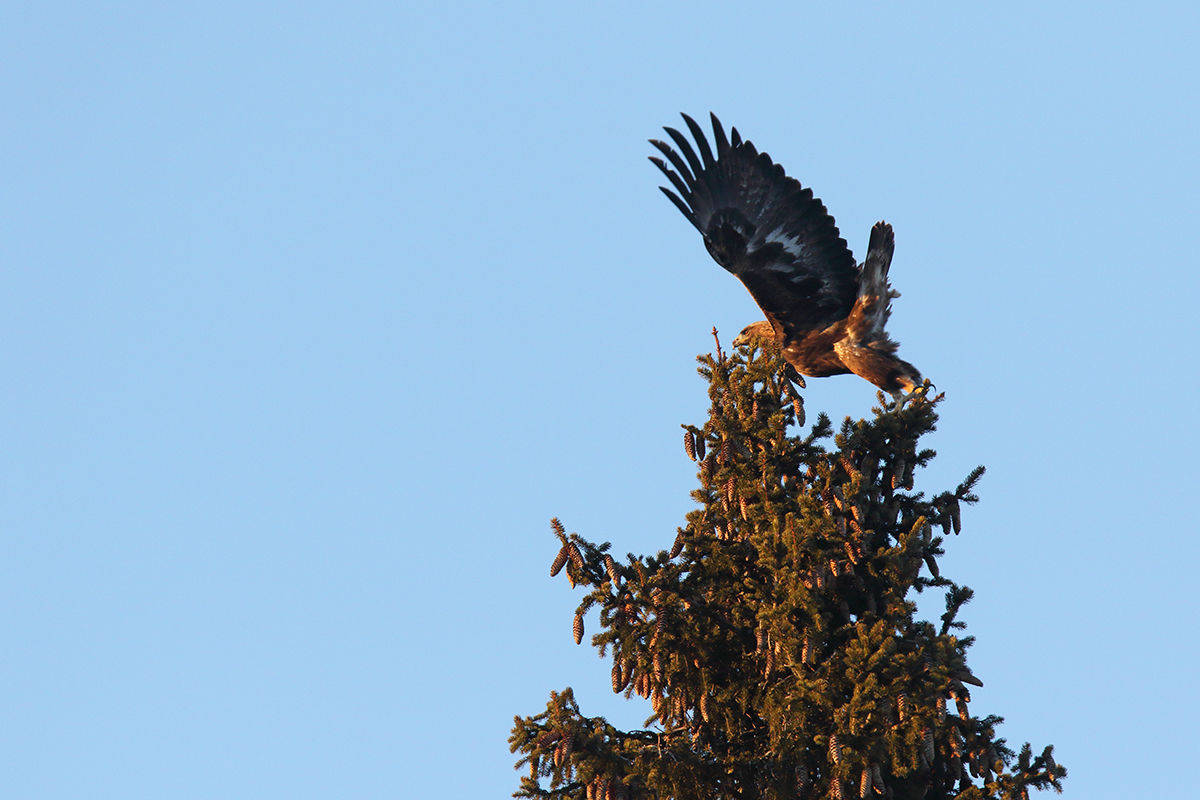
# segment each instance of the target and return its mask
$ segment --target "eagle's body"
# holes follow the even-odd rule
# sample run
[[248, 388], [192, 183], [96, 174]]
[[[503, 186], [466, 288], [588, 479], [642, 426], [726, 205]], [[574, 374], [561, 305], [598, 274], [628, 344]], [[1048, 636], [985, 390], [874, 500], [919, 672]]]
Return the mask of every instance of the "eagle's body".
[[684, 157], [662, 141], [651, 140], [670, 163], [651, 157], [679, 193], [660, 188], [703, 235], [707, 250], [718, 263], [741, 280], [768, 319], [748, 326], [735, 341], [759, 337], [778, 344], [786, 361], [802, 375], [822, 377], [853, 372], [893, 395], [913, 391], [923, 380], [914, 366], [896, 357], [897, 344], [884, 331], [892, 297], [899, 297], [886, 280], [894, 248], [893, 229], [882, 221], [873, 227], [865, 261], [859, 267], [823, 204], [748, 141], [742, 141], [735, 127], [728, 140], [717, 118], [712, 116], [716, 152], [715, 157], [699, 125], [683, 114], [700, 154], [678, 130], [665, 129]]

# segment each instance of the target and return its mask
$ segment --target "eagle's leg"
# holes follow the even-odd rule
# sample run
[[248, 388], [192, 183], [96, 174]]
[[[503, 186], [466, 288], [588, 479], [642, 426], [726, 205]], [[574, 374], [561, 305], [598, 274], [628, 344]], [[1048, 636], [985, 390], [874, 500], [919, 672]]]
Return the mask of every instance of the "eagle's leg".
[[893, 398], [896, 403], [897, 410], [901, 410], [907, 402], [927, 398], [932, 390], [936, 389], [935, 385], [926, 378], [921, 385], [914, 387], [910, 392], [896, 391], [891, 392]]
[[[922, 378], [918, 370], [912, 365], [884, 350], [877, 349], [868, 345], [855, 343], [844, 339], [835, 343], [834, 348], [842, 363], [854, 373], [872, 383], [898, 400], [905, 394], [913, 393], [921, 384]], [[894, 343], [889, 346], [894, 350]]]

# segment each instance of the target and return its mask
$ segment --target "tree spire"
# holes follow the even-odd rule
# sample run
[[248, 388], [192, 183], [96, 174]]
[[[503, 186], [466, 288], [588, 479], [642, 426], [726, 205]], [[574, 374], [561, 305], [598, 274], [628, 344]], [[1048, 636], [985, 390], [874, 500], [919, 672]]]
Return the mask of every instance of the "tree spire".
[[[880, 393], [872, 420], [844, 420], [837, 434], [823, 413], [805, 433], [803, 403], [778, 354], [743, 344], [726, 354], [717, 342], [716, 354], [699, 356], [700, 372], [709, 382], [710, 415], [702, 426], [684, 425], [684, 454], [697, 463], [696, 507], [676, 531], [671, 548], [650, 556], [612, 557], [609, 543], [596, 545], [552, 522], [561, 547], [552, 567], [586, 590], [572, 621], [574, 639], [582, 641], [584, 615], [598, 607], [600, 628], [590, 641], [612, 664], [612, 689], [651, 701], [644, 730], [625, 731], [581, 714], [570, 689], [553, 693], [544, 713], [516, 719], [510, 743], [529, 773], [514, 796], [590, 800], [692, 798], [1024, 798], [1031, 787], [1060, 789], [1067, 770], [1054, 762], [1051, 747], [1035, 758], [1028, 744], [1017, 755], [994, 732], [1002, 718], [972, 716], [968, 686], [982, 686], [967, 666], [968, 638], [957, 616], [973, 593], [942, 576], [938, 565], [946, 535], [961, 530], [961, 505], [977, 502], [972, 490], [984, 471], [979, 466], [954, 490], [930, 495], [914, 489], [916, 473], [936, 455], [918, 441], [935, 426], [940, 395], [890, 400]], [[946, 589], [946, 611], [939, 627], [917, 618], [912, 591]]]

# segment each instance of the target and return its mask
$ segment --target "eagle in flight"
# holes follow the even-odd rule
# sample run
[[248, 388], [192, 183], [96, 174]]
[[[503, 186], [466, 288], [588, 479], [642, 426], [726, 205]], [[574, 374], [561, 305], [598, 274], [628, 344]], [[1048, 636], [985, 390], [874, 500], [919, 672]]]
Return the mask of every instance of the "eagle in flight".
[[716, 115], [712, 115], [715, 155], [700, 126], [684, 113], [683, 118], [695, 141], [695, 148], [677, 129], [664, 128], [683, 156], [662, 140], [650, 140], [666, 159], [650, 156], [678, 193], [659, 187], [701, 233], [710, 255], [743, 283], [768, 319], [745, 327], [733, 343], [765, 339], [778, 344], [787, 363], [802, 375], [816, 377], [854, 373], [898, 398], [922, 385], [919, 370], [896, 356], [897, 344], [885, 331], [891, 299], [898, 296], [886, 279], [895, 246], [892, 227], [881, 221], [872, 228], [866, 258], [859, 267], [823, 203], [770, 159], [732, 128], [728, 139]]

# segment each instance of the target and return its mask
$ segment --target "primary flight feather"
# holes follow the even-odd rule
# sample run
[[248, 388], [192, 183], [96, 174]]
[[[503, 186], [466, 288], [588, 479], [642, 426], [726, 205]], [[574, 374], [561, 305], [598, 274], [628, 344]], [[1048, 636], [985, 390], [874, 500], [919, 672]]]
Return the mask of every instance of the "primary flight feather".
[[659, 187], [699, 231], [712, 258], [742, 281], [767, 318], [744, 329], [734, 343], [758, 338], [776, 342], [786, 361], [802, 375], [817, 377], [854, 373], [897, 397], [922, 385], [919, 370], [896, 356], [897, 345], [885, 331], [892, 298], [899, 296], [886, 280], [895, 244], [891, 226], [881, 221], [872, 228], [865, 261], [859, 266], [821, 201], [733, 129], [727, 137], [716, 115], [711, 115], [715, 153], [698, 124], [685, 113], [683, 117], [696, 145], [674, 128], [664, 128], [679, 152], [663, 141], [650, 140], [665, 158], [649, 157], [667, 177], [675, 190]]

